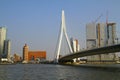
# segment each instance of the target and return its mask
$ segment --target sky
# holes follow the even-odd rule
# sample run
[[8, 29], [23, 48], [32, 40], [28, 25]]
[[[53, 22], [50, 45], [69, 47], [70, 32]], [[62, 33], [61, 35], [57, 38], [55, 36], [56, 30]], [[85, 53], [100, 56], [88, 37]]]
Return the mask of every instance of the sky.
[[[10, 39], [11, 41], [11, 54], [17, 53], [18, 54], [22, 56], [22, 50], [25, 43], [28, 45], [30, 50], [45, 50], [47, 53], [47, 58], [48, 60], [52, 60], [54, 57], [55, 50], [57, 43], [60, 28], [61, 20], [61, 14], [63, 9], [65, 13], [65, 17], [66, 23], [67, 33], [70, 39], [72, 37], [79, 40], [80, 48], [82, 49], [86, 47], [86, 24], [92, 22], [96, 21], [99, 22], [106, 22], [106, 15], [108, 15], [108, 22], [115, 22], [117, 23], [116, 27], [118, 28], [116, 29], [118, 37], [120, 38], [120, 8], [120, 0], [0, 0], [0, 25], [1, 27], [4, 26], [7, 28], [7, 39]], [[101, 14], [102, 16], [97, 20], [97, 19]]]

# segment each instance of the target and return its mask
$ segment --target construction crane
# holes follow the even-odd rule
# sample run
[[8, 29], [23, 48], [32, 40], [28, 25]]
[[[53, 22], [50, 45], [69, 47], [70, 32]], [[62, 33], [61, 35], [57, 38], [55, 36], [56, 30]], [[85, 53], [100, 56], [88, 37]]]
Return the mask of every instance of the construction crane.
[[108, 10], [106, 13], [106, 24], [108, 24]]
[[103, 16], [102, 14], [94, 21], [92, 22], [95, 23]]

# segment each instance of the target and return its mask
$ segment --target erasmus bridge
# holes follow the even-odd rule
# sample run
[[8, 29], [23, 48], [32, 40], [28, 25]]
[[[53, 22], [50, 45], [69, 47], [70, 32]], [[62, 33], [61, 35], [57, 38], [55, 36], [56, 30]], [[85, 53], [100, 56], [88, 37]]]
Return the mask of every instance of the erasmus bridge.
[[[66, 29], [65, 19], [64, 10], [62, 10], [62, 17], [61, 24], [61, 28], [58, 39], [59, 40], [57, 45], [57, 49], [55, 54], [55, 58], [54, 62], [57, 63], [71, 62], [73, 59], [83, 57], [94, 55], [103, 54], [107, 54], [116, 52], [120, 52], [120, 44], [116, 44], [108, 46], [96, 48], [83, 50], [78, 52], [73, 52], [72, 47], [71, 47], [69, 39], [67, 34]], [[67, 46], [68, 44], [69, 50], [70, 52], [67, 54], [61, 57], [59, 57], [60, 53], [61, 47], [63, 37], [64, 35], [67, 42]]]

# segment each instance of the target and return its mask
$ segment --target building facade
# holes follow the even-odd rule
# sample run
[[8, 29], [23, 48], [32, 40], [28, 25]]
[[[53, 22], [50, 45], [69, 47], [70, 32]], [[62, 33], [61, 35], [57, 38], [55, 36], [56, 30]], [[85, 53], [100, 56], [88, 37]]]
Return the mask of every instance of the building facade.
[[[94, 23], [90, 23], [86, 25], [86, 45], [87, 49], [97, 48], [106, 46], [115, 44], [116, 32], [116, 25], [115, 27], [116, 23], [107, 23], [109, 24], [103, 23], [96, 23], [98, 24]], [[116, 57], [116, 54], [115, 53], [112, 53], [108, 54], [104, 54], [98, 55], [88, 56], [87, 59], [88, 62], [110, 62], [110, 61], [114, 62]]]
[[31, 60], [35, 61], [39, 59], [40, 60], [45, 60], [46, 58], [46, 51], [29, 51], [28, 54], [28, 61], [33, 61]]
[[46, 51], [29, 51], [29, 48], [26, 43], [25, 46], [23, 48], [23, 63], [29, 63], [31, 61], [41, 60], [45, 60], [46, 58]]
[[14, 53], [14, 58], [13, 59], [14, 63], [21, 62], [22, 60], [22, 59], [19, 55], [15, 54]]
[[71, 47], [73, 52], [78, 52], [80, 50], [80, 46], [77, 39], [75, 39], [71, 38], [70, 43], [71, 41]]
[[3, 61], [7, 62], [11, 61], [10, 56], [11, 44], [10, 40], [7, 39], [7, 28], [5, 27], [0, 27], [0, 63], [5, 62]]
[[10, 55], [11, 45], [11, 41], [9, 40], [5, 40], [4, 43], [4, 51], [3, 52], [5, 56], [3, 57], [10, 59]]
[[112, 45], [116, 43], [116, 41], [115, 41], [117, 37], [116, 34], [116, 23], [108, 23], [107, 28], [107, 35], [108, 33], [107, 37], [108, 41], [108, 45]]
[[86, 25], [86, 43], [87, 49], [95, 48], [97, 45], [97, 40], [96, 36], [97, 38], [96, 28], [96, 24], [94, 23], [90, 23]]
[[25, 46], [23, 48], [23, 59], [25, 63], [28, 62], [28, 52], [29, 48], [26, 43]]
[[[75, 53], [79, 51], [80, 51], [80, 46], [78, 40], [76, 39], [71, 38], [70, 40], [72, 51]], [[80, 59], [81, 58], [77, 58], [73, 59], [74, 62], [78, 62]]]
[[0, 27], [0, 54], [2, 57], [4, 50], [4, 42], [6, 39], [6, 28], [4, 27]]

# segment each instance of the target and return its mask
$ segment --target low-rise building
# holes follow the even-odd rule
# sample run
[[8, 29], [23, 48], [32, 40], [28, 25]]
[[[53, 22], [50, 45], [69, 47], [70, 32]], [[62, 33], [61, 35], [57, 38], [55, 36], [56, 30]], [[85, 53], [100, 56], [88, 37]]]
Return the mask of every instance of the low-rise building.
[[38, 62], [46, 60], [46, 51], [29, 51], [29, 48], [26, 43], [25, 46], [23, 48], [23, 63], [35, 62], [40, 63]]

